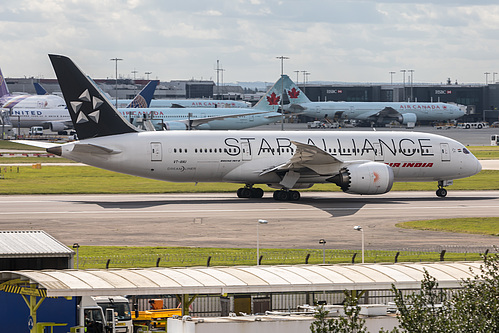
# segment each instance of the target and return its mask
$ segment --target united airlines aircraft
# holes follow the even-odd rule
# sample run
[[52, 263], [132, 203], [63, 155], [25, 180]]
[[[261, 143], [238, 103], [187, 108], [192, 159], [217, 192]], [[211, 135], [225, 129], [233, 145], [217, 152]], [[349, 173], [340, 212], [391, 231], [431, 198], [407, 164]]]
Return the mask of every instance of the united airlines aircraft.
[[435, 181], [438, 185], [437, 196], [444, 197], [447, 193], [445, 187], [455, 179], [473, 176], [481, 170], [480, 162], [459, 142], [439, 135], [413, 132], [353, 132], [225, 131], [177, 131], [141, 132], [127, 122], [75, 64], [69, 58], [59, 55], [50, 55], [51, 60], [80, 140], [60, 145], [31, 143], [47, 148], [48, 152], [73, 160], [108, 170], [154, 179], [176, 182], [228, 182], [244, 184], [237, 192], [239, 198], [261, 198], [264, 191], [254, 185], [265, 184], [277, 189], [273, 195], [276, 200], [297, 200], [301, 197], [297, 189], [309, 188], [316, 183], [332, 183], [338, 185], [345, 193], [368, 195], [389, 192], [394, 182]]

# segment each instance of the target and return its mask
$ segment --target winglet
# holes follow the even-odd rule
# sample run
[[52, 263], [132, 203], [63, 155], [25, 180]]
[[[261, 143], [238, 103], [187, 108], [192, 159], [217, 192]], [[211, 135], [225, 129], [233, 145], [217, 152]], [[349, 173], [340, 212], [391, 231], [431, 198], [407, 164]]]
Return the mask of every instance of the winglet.
[[90, 138], [135, 132], [139, 132], [135, 127], [125, 120], [121, 114], [119, 114], [109, 101], [86, 75], [75, 65], [71, 59], [65, 56], [51, 54], [49, 57], [51, 61], [64, 97], [75, 129], [80, 140]]

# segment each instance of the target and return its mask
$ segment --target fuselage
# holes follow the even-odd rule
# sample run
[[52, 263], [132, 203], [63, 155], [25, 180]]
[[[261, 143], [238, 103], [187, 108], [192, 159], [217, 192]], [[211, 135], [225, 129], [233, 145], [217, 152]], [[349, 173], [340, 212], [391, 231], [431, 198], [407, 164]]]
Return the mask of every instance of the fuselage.
[[332, 118], [338, 114], [342, 118], [365, 120], [388, 107], [393, 109], [402, 114], [407, 113], [411, 113], [416, 114], [418, 121], [442, 121], [456, 119], [464, 115], [464, 113], [458, 106], [445, 103], [418, 103], [396, 102], [310, 102], [308, 103], [302, 103], [299, 105], [305, 109], [304, 114], [311, 117], [320, 118], [328, 117]]
[[[125, 119], [132, 121], [135, 119], [144, 117], [144, 115], [150, 116], [152, 112], [152, 119], [161, 120], [166, 123], [167, 122], [207, 119], [206, 123], [196, 126], [196, 130], [233, 130], [244, 129], [272, 123], [280, 120], [281, 114], [276, 112], [265, 112], [255, 109], [253, 114], [248, 114], [253, 112], [251, 109], [242, 111], [240, 108], [233, 109], [229, 108], [195, 108], [191, 109], [179, 108], [120, 108], [119, 111]], [[221, 119], [208, 120], [207, 118], [217, 118], [227, 116], [232, 116], [235, 114], [244, 114], [236, 117], [228, 117]]]
[[[296, 148], [292, 141], [316, 146], [341, 161], [337, 167], [357, 161], [373, 161], [385, 164], [392, 167], [395, 181], [432, 181], [449, 180], [467, 177], [475, 174], [481, 170], [481, 166], [477, 159], [459, 142], [445, 137], [431, 134], [414, 132], [337, 132], [219, 131], [173, 131], [171, 132], [144, 132], [123, 134], [84, 140], [76, 143], [78, 145], [85, 144], [112, 149], [113, 153], [96, 153], [88, 154], [88, 151], [75, 149], [75, 143], [69, 143], [62, 146], [62, 156], [70, 159], [113, 171], [155, 179], [176, 182], [225, 182], [261, 184], [279, 183], [280, 179], [276, 173], [265, 173], [265, 171], [288, 162], [295, 152]], [[304, 172], [296, 184], [324, 183], [331, 175], [321, 175]]]
[[[246, 108], [251, 106], [251, 104], [247, 102], [242, 101], [224, 100], [207, 100], [185, 99], [186, 100], [178, 99], [167, 100], [159, 99], [152, 99], [149, 107], [158, 108], [170, 108], [174, 105], [177, 105], [188, 108]], [[118, 100], [118, 107], [123, 108], [127, 106], [132, 100]], [[115, 104], [113, 100], [113, 104]]]
[[10, 112], [10, 119], [14, 127], [18, 127], [27, 128], [34, 126], [43, 126], [47, 123], [54, 122], [66, 122], [71, 123], [71, 119], [68, 110], [64, 108], [47, 109], [43, 109], [17, 108], [13, 108]]

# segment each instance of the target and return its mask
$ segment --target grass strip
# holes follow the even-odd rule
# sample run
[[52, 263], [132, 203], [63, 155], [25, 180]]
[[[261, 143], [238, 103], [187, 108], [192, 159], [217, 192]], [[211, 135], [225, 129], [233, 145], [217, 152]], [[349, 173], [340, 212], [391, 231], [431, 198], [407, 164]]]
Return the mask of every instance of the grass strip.
[[[106, 194], [129, 193], [133, 194], [142, 193], [185, 193], [234, 192], [242, 185], [229, 183], [174, 183], [148, 179], [109, 171], [87, 166], [44, 166], [40, 169], [34, 169], [31, 165], [18, 167], [1, 167], [0, 194]], [[483, 170], [478, 174], [468, 178], [456, 180], [449, 190], [499, 190], [499, 170]], [[437, 189], [437, 182], [427, 182], [415, 183], [403, 182], [394, 184], [392, 191], [433, 191]], [[341, 191], [338, 186], [331, 184], [316, 184], [310, 189], [299, 191], [308, 191], [333, 192]], [[274, 191], [270, 187], [258, 185], [266, 191]]]
[[396, 224], [396, 226], [401, 228], [422, 230], [439, 231], [476, 234], [499, 236], [499, 217], [477, 217], [475, 218], [464, 218], [444, 219], [428, 220], [410, 221]]

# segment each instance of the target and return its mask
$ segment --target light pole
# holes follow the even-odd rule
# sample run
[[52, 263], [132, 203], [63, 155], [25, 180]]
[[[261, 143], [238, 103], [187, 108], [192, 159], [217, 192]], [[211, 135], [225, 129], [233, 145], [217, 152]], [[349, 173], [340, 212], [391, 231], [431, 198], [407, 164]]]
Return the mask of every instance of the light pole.
[[325, 264], [325, 248], [326, 240], [322, 239], [321, 239], [318, 241], [320, 242], [318, 243], [323, 245], [323, 264]]
[[410, 100], [412, 103], [413, 99], [413, 82], [414, 70], [410, 69], [412, 70], [408, 70], [408, 71], [410, 74]]
[[283, 69], [283, 63], [285, 59], [289, 59], [289, 57], [283, 56], [278, 56], [280, 57], [276, 57], [276, 58], [281, 60], [281, 102], [280, 100], [281, 107], [281, 129], [283, 132], [284, 128], [284, 115], [283, 108], [284, 90]]
[[118, 58], [112, 58], [111, 61], [115, 61], [115, 73], [116, 77], [115, 86], [115, 100], [116, 102], [115, 107], [118, 108], [118, 95], [117, 91], [118, 79], [118, 61], [122, 61], [124, 59]]
[[389, 72], [391, 79], [391, 85], [393, 85], [393, 75], [397, 72], [391, 71]]
[[354, 230], [360, 231], [362, 236], [361, 239], [362, 237], [362, 263], [364, 263], [364, 232], [362, 227], [360, 226], [356, 226], [355, 225]]
[[299, 82], [298, 83], [299, 80], [299, 76], [298, 78], [300, 71], [298, 70], [293, 71], [295, 72], [297, 76], [296, 82], [297, 86]]
[[491, 72], [487, 72], [483, 73], [485, 74], [485, 83], [487, 86], [488, 82], [488, 76], [490, 73]]
[[259, 257], [260, 259], [259, 250], [259, 225], [262, 224], [268, 224], [268, 222], [267, 220], [259, 219], [257, 225], [257, 259], [256, 257], [257, 262], [257, 266], [258, 266], [260, 262]]
[[80, 245], [78, 243], [74, 243], [73, 246], [74, 249], [76, 249], [76, 258], [77, 256], [76, 263], [76, 268], [79, 269], [79, 249]]
[[149, 75], [153, 73], [149, 71], [145, 72], [145, 73], [147, 76], [147, 80], [149, 80]]
[[493, 79], [492, 84], [495, 84], [496, 83], [495, 79], [495, 75], [499, 73], [496, 72], [491, 73], [493, 74]]
[[406, 70], [404, 69], [399, 71], [403, 73], [403, 102], [405, 102], [405, 76]]

